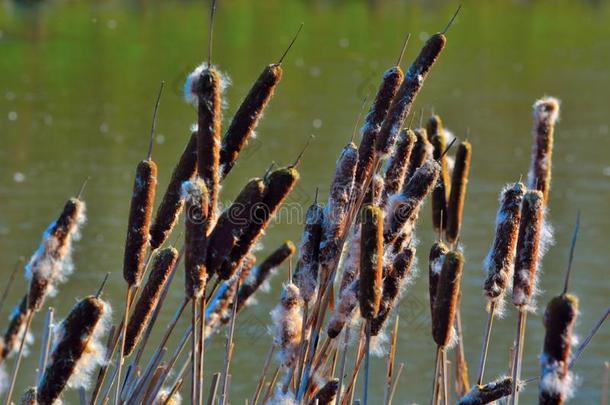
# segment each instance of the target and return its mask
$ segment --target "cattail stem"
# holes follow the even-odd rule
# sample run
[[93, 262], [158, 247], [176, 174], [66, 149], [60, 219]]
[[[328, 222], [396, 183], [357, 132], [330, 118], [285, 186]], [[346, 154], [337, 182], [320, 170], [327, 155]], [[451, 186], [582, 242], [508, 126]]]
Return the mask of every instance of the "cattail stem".
[[336, 404], [341, 404], [341, 395], [343, 388], [343, 381], [345, 377], [345, 371], [347, 356], [349, 338], [349, 334], [350, 328], [346, 325], [344, 333], [344, 339], [341, 358], [340, 368], [339, 381], [336, 399]]
[[364, 380], [363, 395], [363, 405], [367, 405], [368, 401], [369, 379], [370, 352], [371, 330], [371, 321], [367, 319], [366, 326], [366, 330], [365, 353], [365, 366], [364, 364], [365, 370]]
[[435, 356], [435, 364], [433, 380], [433, 388], [431, 400], [431, 405], [436, 405], [440, 387], [439, 383], [440, 379], [439, 376], [441, 373], [441, 367], [442, 357], [441, 355], [442, 347], [437, 345]]
[[21, 264], [26, 260], [22, 257], [21, 257], [16, 264], [13, 270], [10, 275], [8, 280], [6, 283], [4, 290], [0, 299], [0, 313], [2, 313], [2, 310], [7, 297], [11, 289], [13, 283], [15, 279], [17, 273], [21, 266]]
[[17, 376], [18, 375], [21, 362], [25, 345], [26, 338], [30, 328], [34, 313], [34, 311], [30, 311], [28, 314], [26, 319], [24, 332], [20, 342], [19, 350], [17, 356], [12, 373], [10, 386], [6, 396], [6, 400], [5, 405], [11, 405], [11, 398], [15, 387]]
[[197, 337], [198, 333], [197, 326], [197, 297], [194, 295], [191, 299], [191, 352], [190, 354], [191, 358], [190, 362], [191, 368], [191, 404], [198, 404], [197, 398], [198, 400], [197, 393], [198, 395], [197, 386], [198, 377], [197, 358], [197, 345], [198, 341]]
[[121, 340], [118, 363], [116, 377], [117, 385], [115, 395], [115, 399], [114, 404], [118, 405], [120, 401], [120, 396], [122, 387], [121, 374], [122, 369], [124, 362], [125, 347], [127, 326], [129, 317], [130, 308], [132, 300], [132, 295], [134, 292], [134, 288], [130, 285], [127, 289], [124, 309], [123, 324], [122, 322]]
[[519, 401], [519, 392], [517, 388], [520, 380], [522, 355], [525, 336], [525, 328], [527, 315], [527, 311], [522, 308], [519, 311], [517, 326], [517, 334], [513, 356], [512, 377], [512, 395], [510, 403], [512, 405], [518, 405]]
[[200, 307], [199, 311], [200, 315], [199, 342], [198, 371], [199, 397], [199, 403], [203, 403], [203, 381], [204, 371], [205, 349], [205, 339], [206, 317], [205, 315], [206, 311], [206, 302], [205, 293], [200, 297], [199, 302]]
[[[225, 352], [225, 363], [223, 372], [222, 377], [222, 395], [220, 404], [223, 405], [227, 404], [228, 396], [229, 372], [233, 346], [233, 340], [235, 329], [235, 325], [237, 313], [237, 307], [238, 301], [237, 294], [236, 292], [233, 299], [231, 319], [229, 331]], [[239, 291], [241, 278], [241, 274], [238, 274], [236, 284], [237, 282], [236, 291]]]
[[264, 364], [263, 369], [260, 375], [255, 392], [252, 398], [251, 403], [252, 405], [256, 405], [257, 402], [264, 384], [265, 378], [269, 368], [273, 354], [275, 350], [275, 346], [276, 345], [272, 344], [266, 357]]
[[496, 302], [492, 301], [490, 304], [488, 313], [486, 326], [484, 330], [483, 340], [479, 363], [476, 385], [482, 385], [484, 374], [485, 367], [489, 345], [491, 336], [491, 332], [496, 308]]
[[39, 385], [42, 380], [43, 374], [47, 364], [49, 351], [51, 346], [51, 336], [53, 325], [54, 309], [50, 307], [46, 316], [43, 331], [43, 337], [41, 341], [41, 353], [38, 368], [38, 373], [37, 382]]
[[448, 386], [448, 382], [447, 363], [448, 365], [446, 349], [443, 348], [441, 351], [442, 365], [441, 367], [442, 373], [443, 397], [444, 405], [448, 405], [449, 403]]

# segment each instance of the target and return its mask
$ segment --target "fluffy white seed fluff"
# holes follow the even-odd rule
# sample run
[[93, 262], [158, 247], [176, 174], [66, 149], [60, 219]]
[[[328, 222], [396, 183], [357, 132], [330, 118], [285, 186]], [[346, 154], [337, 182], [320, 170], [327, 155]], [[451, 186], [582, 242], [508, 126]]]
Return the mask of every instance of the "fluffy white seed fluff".
[[7, 389], [9, 384], [9, 377], [7, 372], [6, 371], [4, 363], [0, 364], [0, 395], [4, 393]]
[[163, 389], [159, 391], [159, 392], [152, 405], [165, 405], [163, 404], [172, 405], [181, 405], [182, 401], [182, 398], [179, 392], [175, 392], [168, 401], [168, 396], [171, 392], [167, 389]]
[[275, 390], [274, 396], [267, 401], [265, 405], [298, 405], [298, 402], [296, 401], [294, 393], [290, 389], [285, 393], [281, 392], [283, 391], [281, 386], [277, 386]]
[[[194, 90], [201, 75], [203, 71], [209, 67], [206, 61], [195, 68], [187, 77], [184, 87], [184, 97], [186, 102], [191, 104], [196, 105], [198, 100]], [[231, 80], [229, 76], [217, 69], [215, 70], [219, 73], [220, 79], [220, 89], [221, 93], [225, 91], [231, 84]]]
[[279, 304], [272, 310], [271, 315], [273, 326], [273, 337], [274, 343], [279, 349], [279, 360], [283, 367], [288, 367], [292, 366], [296, 358], [297, 351], [300, 343], [302, 320], [301, 301], [299, 289], [294, 284], [290, 283], [284, 286]]
[[563, 369], [563, 364], [552, 359], [545, 353], [540, 354], [541, 375], [540, 388], [541, 392], [546, 392], [550, 394], [557, 394], [561, 395], [566, 399], [573, 397], [574, 391], [575, 379], [574, 374], [570, 371], [564, 374]]

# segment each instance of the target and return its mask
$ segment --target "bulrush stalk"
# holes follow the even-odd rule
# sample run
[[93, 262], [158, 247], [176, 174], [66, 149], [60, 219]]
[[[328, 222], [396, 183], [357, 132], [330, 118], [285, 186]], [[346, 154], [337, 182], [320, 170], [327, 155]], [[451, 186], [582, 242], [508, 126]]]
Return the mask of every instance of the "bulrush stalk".
[[513, 303], [519, 311], [516, 342], [513, 357], [512, 371], [513, 387], [513, 394], [511, 398], [511, 405], [518, 405], [519, 395], [516, 386], [520, 382], [521, 362], [525, 333], [527, 311], [533, 309], [532, 299], [536, 289], [537, 275], [541, 250], [540, 244], [543, 222], [543, 194], [539, 191], [527, 191], [523, 198], [521, 219], [517, 244], [513, 282]]
[[362, 138], [358, 148], [358, 161], [355, 175], [354, 190], [353, 196], [361, 195], [366, 179], [369, 179], [374, 169], [375, 161], [375, 147], [378, 135], [389, 108], [404, 78], [404, 74], [398, 65], [385, 71], [374, 101], [365, 119], [361, 130]]
[[185, 227], [185, 255], [184, 259], [185, 267], [185, 280], [186, 298], [191, 299], [200, 297], [204, 291], [207, 278], [207, 274], [205, 262], [207, 243], [206, 231], [209, 218], [208, 193], [204, 181], [197, 177], [184, 183], [182, 187], [183, 198], [186, 202]]
[[528, 184], [529, 188], [538, 190], [542, 192], [544, 205], [547, 203], [551, 180], [552, 159], [554, 135], [554, 128], [559, 116], [559, 100], [552, 97], [546, 97], [536, 101], [533, 106], [534, 124], [533, 132], [534, 140], [532, 148], [531, 166], [528, 175]]
[[345, 232], [350, 208], [350, 202], [358, 156], [356, 146], [352, 143], [348, 143], [344, 148], [337, 162], [336, 170], [331, 185], [329, 194], [328, 205], [325, 214], [323, 226], [322, 237], [320, 244], [320, 263], [323, 273], [322, 277], [326, 277], [334, 263], [336, 262], [341, 250], [340, 242]]
[[295, 253], [296, 247], [292, 241], [286, 241], [265, 259], [260, 265], [256, 265], [250, 272], [247, 278], [245, 279], [238, 292], [238, 302], [237, 311], [239, 312], [259, 288], [261, 288], [268, 280], [272, 273]]
[[286, 50], [278, 62], [266, 66], [242, 102], [232, 119], [228, 129], [223, 138], [220, 153], [220, 175], [221, 179], [225, 178], [231, 170], [235, 164], [241, 151], [246, 145], [250, 137], [252, 137], [260, 119], [263, 113], [274, 94], [276, 88], [282, 78], [283, 72], [281, 65], [284, 58], [296, 40], [304, 24], [302, 24]]
[[302, 314], [301, 309], [302, 303], [298, 289], [294, 284], [290, 283], [283, 287], [280, 302], [271, 313], [274, 329], [274, 343], [279, 350], [279, 358], [281, 366], [285, 368], [289, 368], [295, 366], [298, 353], [298, 349], [301, 338]]
[[401, 292], [408, 280], [415, 255], [415, 248], [408, 248], [403, 252], [399, 253], [394, 259], [391, 270], [385, 277], [383, 281], [383, 290], [378, 313], [371, 323], [371, 336], [377, 336], [382, 331], [392, 310], [394, 309], [400, 297]]
[[440, 234], [442, 230], [446, 230], [447, 226], [447, 202], [450, 191], [450, 179], [448, 166], [445, 151], [447, 147], [447, 141], [441, 118], [437, 115], [433, 115], [428, 121], [426, 127], [429, 139], [433, 149], [433, 158], [441, 165], [441, 173], [436, 186], [432, 193], [431, 199], [432, 211], [432, 220], [435, 233]]
[[390, 153], [402, 127], [412, 107], [414, 100], [423, 86], [425, 80], [434, 64], [444, 48], [446, 43], [446, 38], [444, 33], [438, 33], [431, 36], [426, 42], [424, 46], [415, 60], [409, 68], [403, 81], [394, 98], [378, 135], [376, 143], [376, 151], [378, 155], [386, 155]]
[[438, 241], [433, 244], [430, 251], [428, 267], [429, 271], [429, 299], [431, 314], [433, 314], [435, 300], [438, 289], [438, 284], [440, 277], [442, 268], [446, 254], [450, 251], [447, 245], [441, 241]]
[[58, 399], [66, 386], [73, 388], [82, 387], [86, 384], [90, 373], [97, 367], [104, 357], [104, 349], [100, 340], [105, 328], [105, 318], [110, 315], [110, 307], [98, 297], [90, 296], [81, 300], [72, 310], [66, 319], [60, 324], [50, 359], [38, 388], [37, 401], [39, 405], [51, 405]]
[[265, 189], [262, 202], [254, 207], [251, 215], [252, 219], [243, 235], [233, 248], [227, 260], [224, 262], [219, 274], [230, 277], [239, 267], [243, 259], [254, 246], [265, 230], [274, 215], [287, 196], [293, 188], [299, 177], [296, 167], [293, 165], [288, 167], [275, 170], [269, 174], [265, 180]]
[[400, 194], [395, 195], [390, 201], [386, 209], [384, 232], [384, 241], [386, 245], [394, 242], [403, 232], [410, 236], [417, 220], [420, 209], [426, 197], [432, 190], [437, 180], [440, 173], [440, 165], [436, 162], [430, 159], [425, 162], [413, 175]]
[[157, 209], [155, 220], [150, 229], [150, 244], [152, 249], [157, 249], [166, 241], [173, 229], [183, 208], [184, 202], [181, 192], [181, 187], [184, 182], [190, 179], [196, 174], [197, 166], [197, 133], [193, 132], [180, 158], [173, 171], [168, 185], [162, 200]]
[[177, 261], [179, 253], [174, 247], [169, 247], [160, 251], [155, 257], [151, 271], [147, 281], [142, 290], [139, 298], [135, 305], [134, 309], [127, 326], [126, 333], [124, 355], [129, 356], [138, 343], [151, 318], [153, 312], [157, 306], [162, 292]]
[[309, 303], [317, 291], [320, 245], [322, 235], [324, 218], [324, 212], [322, 206], [318, 203], [317, 199], [308, 209], [305, 220], [306, 220], [301, 242], [298, 265], [294, 277], [294, 281], [297, 286], [305, 303]]
[[418, 168], [422, 166], [425, 161], [433, 157], [433, 149], [432, 145], [429, 141], [427, 132], [425, 128], [418, 128], [413, 131], [416, 139], [409, 159], [407, 169], [405, 173], [405, 177], [407, 181], [415, 173]]
[[370, 348], [371, 332], [371, 323], [378, 313], [380, 306], [382, 291], [383, 261], [383, 214], [379, 207], [371, 205], [367, 205], [362, 208], [361, 215], [361, 239], [359, 293], [359, 304], [361, 316], [366, 320], [365, 379], [363, 390], [363, 403], [367, 405], [368, 395]]
[[468, 394], [464, 396], [457, 401], [457, 405], [482, 405], [491, 403], [511, 394], [512, 390], [512, 381], [511, 377], [503, 377], [499, 379], [484, 385], [475, 385]]
[[521, 208], [525, 187], [522, 183], [518, 182], [504, 188], [500, 194], [500, 205], [496, 217], [496, 227], [494, 240], [484, 263], [487, 274], [484, 284], [484, 294], [488, 302], [488, 319], [484, 334], [478, 373], [477, 385], [481, 385], [483, 380], [485, 366], [493, 322], [496, 313], [503, 314], [504, 296], [513, 276], [514, 264], [514, 257], [516, 249], [519, 226], [521, 219]]
[[571, 396], [573, 377], [569, 370], [570, 350], [572, 343], [574, 325], [578, 314], [578, 299], [572, 294], [565, 293], [552, 299], [546, 309], [544, 316], [544, 326], [546, 331], [543, 351], [540, 356], [541, 376], [539, 395], [539, 405], [561, 405]]
[[[216, 224], [209, 237], [207, 256], [207, 266], [209, 274], [211, 275], [221, 270], [223, 262], [226, 260], [232, 249], [251, 223], [253, 211], [262, 202], [265, 186], [263, 180], [259, 178], [254, 178], [247, 183], [236, 198], [234, 202], [221, 214]], [[230, 274], [219, 273], [220, 279], [228, 279]]]
[[416, 139], [415, 134], [411, 129], [401, 131], [396, 147], [387, 165], [384, 178], [384, 186], [380, 206], [385, 207], [390, 197], [402, 189], [409, 162]]
[[462, 223], [463, 210], [470, 168], [472, 148], [469, 142], [463, 140], [459, 146], [456, 155], [454, 168], [451, 181], [451, 187], [447, 211], [447, 220], [446, 239], [451, 244], [455, 244], [459, 238], [459, 235]]

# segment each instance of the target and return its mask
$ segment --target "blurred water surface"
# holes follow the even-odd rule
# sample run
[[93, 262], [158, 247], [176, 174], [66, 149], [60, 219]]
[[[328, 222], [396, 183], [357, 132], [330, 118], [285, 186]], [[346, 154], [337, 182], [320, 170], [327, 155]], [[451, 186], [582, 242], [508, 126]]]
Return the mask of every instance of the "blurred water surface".
[[[0, 269], [4, 281], [20, 256], [29, 257], [39, 242], [41, 233], [86, 176], [92, 177], [86, 191], [89, 220], [74, 254], [77, 271], [49, 303], [62, 319], [78, 297], [94, 292], [106, 272], [113, 272], [105, 293], [117, 312], [122, 311], [124, 288], [121, 271], [125, 226], [135, 166], [146, 154], [152, 107], [160, 80], [168, 84], [161, 106], [153, 156], [159, 166], [159, 191], [161, 195], [195, 118], [194, 110], [182, 101], [181, 91], [185, 75], [206, 56], [207, 2], [161, 1], [48, 2], [27, 8], [5, 0], [0, 11]], [[448, 45], [416, 103], [416, 109], [435, 110], [458, 137], [472, 141], [474, 152], [462, 237], [467, 262], [462, 303], [466, 355], [474, 378], [484, 321], [481, 264], [491, 240], [499, 189], [527, 172], [531, 139], [531, 104], [546, 93], [562, 99], [562, 119], [557, 128], [550, 211], [556, 242], [545, 258], [539, 313], [529, 317], [523, 374], [527, 377], [538, 374], [537, 357], [543, 340], [542, 308], [551, 296], [560, 292], [576, 210], [582, 210], [582, 229], [577, 248], [571, 290], [581, 298], [581, 315], [576, 332], [583, 338], [608, 304], [610, 163], [609, 114], [610, 10], [606, 2], [553, 1], [521, 2], [467, 2], [449, 34]], [[264, 1], [226, 0], [219, 3], [214, 40], [214, 60], [233, 82], [226, 92], [225, 123], [264, 66], [277, 60], [301, 21], [305, 29], [284, 64], [284, 77], [252, 143], [222, 189], [222, 201], [230, 201], [249, 177], [262, 174], [272, 160], [282, 164], [292, 161], [310, 134], [317, 135], [300, 168], [301, 180], [289, 202], [307, 207], [318, 186], [324, 199], [338, 154], [351, 135], [362, 98], [375, 89], [384, 70], [396, 61], [405, 32], [413, 33], [403, 64], [412, 59], [428, 35], [442, 28], [457, 5], [451, 2], [367, 1]], [[402, 304], [398, 360], [406, 364], [397, 396], [401, 401], [428, 402], [434, 352], [430, 331], [425, 271], [427, 252], [433, 238], [427, 206], [418, 229], [420, 278], [410, 287]], [[280, 284], [287, 278], [285, 269], [274, 279], [272, 292], [258, 297], [258, 304], [245, 311], [237, 328], [231, 390], [234, 404], [252, 395], [271, 338], [267, 334], [270, 308], [277, 302]], [[603, 361], [609, 358], [610, 329], [602, 329], [575, 368], [580, 380], [574, 403], [594, 403], [600, 399]], [[506, 318], [495, 324], [487, 374], [490, 378], [507, 372], [508, 348], [514, 336], [515, 312], [509, 307]], [[260, 259], [285, 239], [299, 240], [301, 227], [296, 215], [283, 217], [265, 237]], [[154, 334], [158, 336], [182, 298], [182, 278], [178, 276]], [[33, 346], [33, 353], [24, 363], [16, 392], [33, 383], [38, 346]], [[207, 357], [209, 371], [221, 369], [224, 340], [216, 337]], [[385, 360], [374, 360], [372, 395], [380, 399]], [[26, 288], [20, 275], [1, 315], [4, 320]], [[534, 383], [524, 392], [525, 403], [533, 403], [537, 390]], [[34, 321], [34, 331], [40, 331], [43, 315]]]

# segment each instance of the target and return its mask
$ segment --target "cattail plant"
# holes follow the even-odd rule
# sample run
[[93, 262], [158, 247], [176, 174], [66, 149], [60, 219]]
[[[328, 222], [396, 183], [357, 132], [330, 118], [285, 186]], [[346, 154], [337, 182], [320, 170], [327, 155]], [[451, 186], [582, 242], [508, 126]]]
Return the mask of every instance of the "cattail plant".
[[375, 174], [372, 178], [370, 184], [362, 201], [362, 204], [380, 205], [382, 202], [384, 187], [385, 189], [384, 179], [381, 175]]
[[345, 146], [337, 162], [336, 170], [330, 188], [328, 203], [324, 218], [322, 236], [320, 244], [320, 251], [319, 255], [321, 268], [323, 273], [322, 277], [326, 277], [335, 262], [340, 254], [341, 249], [340, 244], [342, 237], [346, 231], [346, 227], [349, 213], [351, 196], [358, 156], [357, 147], [351, 142]]
[[447, 218], [446, 239], [451, 244], [455, 244], [458, 240], [462, 222], [463, 209], [465, 200], [466, 190], [470, 168], [472, 149], [469, 142], [463, 140], [458, 147], [455, 160], [455, 165], [452, 176], [450, 194], [447, 209]]
[[390, 197], [401, 190], [407, 173], [407, 170], [412, 152], [417, 139], [415, 133], [410, 129], [401, 131], [395, 150], [388, 162], [384, 177], [384, 186], [380, 204], [381, 208], [385, 207]]
[[572, 343], [574, 325], [578, 314], [578, 298], [571, 294], [564, 293], [552, 299], [547, 306], [544, 316], [544, 326], [546, 331], [543, 351], [540, 356], [541, 374], [539, 397], [539, 404], [550, 405], [561, 405], [571, 396], [573, 377], [569, 370], [570, 350]]
[[20, 400], [20, 405], [38, 405], [37, 398], [37, 391], [36, 387], [31, 387], [26, 390], [26, 391], [22, 396]]
[[52, 353], [37, 390], [37, 403], [41, 405], [50, 405], [56, 402], [66, 386], [71, 388], [82, 387], [87, 383], [90, 374], [105, 358], [103, 345], [100, 339], [105, 331], [106, 321], [111, 311], [109, 305], [98, 297], [90, 296], [78, 302], [64, 321], [58, 325]]
[[437, 241], [432, 246], [430, 250], [428, 267], [429, 271], [429, 299], [431, 314], [433, 315], [435, 301], [438, 289], [438, 284], [440, 277], [442, 268], [446, 254], [450, 251], [447, 245], [441, 241]]
[[532, 299], [536, 289], [539, 260], [541, 253], [540, 243], [543, 223], [543, 194], [539, 191], [527, 191], [523, 198], [521, 217], [516, 252], [512, 299], [519, 312], [517, 327], [517, 337], [514, 352], [512, 369], [513, 387], [513, 394], [510, 401], [512, 405], [518, 404], [519, 393], [515, 388], [520, 379], [522, 349], [524, 340], [526, 317], [527, 311], [533, 309]]
[[367, 205], [362, 208], [361, 219], [362, 224], [359, 289], [359, 305], [361, 316], [366, 320], [365, 377], [363, 400], [364, 404], [367, 404], [368, 392], [368, 375], [370, 352], [371, 328], [371, 324], [373, 320], [377, 315], [379, 310], [382, 292], [383, 250], [383, 215], [380, 208], [372, 205]]
[[350, 319], [354, 310], [359, 304], [360, 281], [356, 279], [344, 287], [341, 291], [335, 308], [330, 317], [327, 328], [327, 333], [330, 339], [336, 338], [342, 331], [345, 325]]
[[228, 129], [223, 138], [220, 153], [220, 175], [221, 179], [225, 178], [231, 170], [236, 162], [241, 151], [246, 145], [250, 137], [254, 136], [254, 132], [263, 113], [274, 94], [276, 88], [282, 78], [283, 72], [281, 65], [286, 55], [296, 40], [303, 26], [302, 23], [299, 29], [289, 45], [278, 62], [266, 66], [242, 102], [232, 119]]
[[433, 148], [433, 158], [441, 165], [441, 172], [436, 186], [431, 195], [432, 216], [432, 220], [434, 231], [438, 234], [447, 229], [447, 203], [450, 190], [450, 181], [449, 170], [445, 151], [447, 147], [447, 138], [443, 126], [441, 118], [437, 115], [433, 115], [428, 121], [426, 127], [430, 142]]
[[494, 240], [484, 263], [487, 274], [484, 284], [484, 295], [488, 302], [487, 308], [488, 314], [488, 319], [484, 335], [477, 381], [477, 385], [482, 384], [483, 376], [493, 320], [496, 313], [503, 314], [504, 296], [510, 284], [514, 268], [514, 259], [521, 216], [521, 208], [525, 187], [520, 181], [505, 187], [500, 194], [500, 205], [496, 217], [496, 227]]
[[294, 275], [294, 282], [298, 287], [305, 305], [312, 299], [317, 289], [320, 248], [320, 244], [323, 230], [324, 216], [324, 210], [317, 200], [317, 192], [315, 202], [308, 208], [305, 220], [305, 225], [301, 241], [301, 245], [299, 251], [299, 259], [296, 271]]
[[197, 166], [197, 132], [193, 132], [180, 158], [173, 171], [168, 185], [162, 200], [157, 210], [155, 220], [150, 229], [150, 244], [152, 249], [157, 249], [166, 241], [178, 220], [179, 215], [183, 208], [184, 202], [181, 191], [182, 184], [190, 179], [196, 174]]
[[204, 181], [200, 178], [196, 177], [184, 183], [182, 187], [182, 193], [186, 203], [185, 228], [185, 279], [186, 297], [189, 299], [200, 297], [204, 291], [207, 277], [205, 262], [207, 243], [206, 231], [209, 214], [208, 197], [207, 188]]
[[332, 379], [327, 382], [317, 391], [309, 402], [309, 405], [329, 405], [333, 404], [336, 397], [339, 386], [339, 379]]
[[22, 339], [25, 339], [25, 344], [31, 343], [34, 338], [30, 335], [24, 337], [28, 317], [32, 310], [28, 308], [28, 304], [27, 295], [24, 296], [19, 305], [17, 305], [11, 314], [9, 321], [9, 325], [2, 339], [2, 343], [0, 346], [0, 364], [8, 357], [17, 353]]
[[250, 273], [241, 286], [238, 292], [238, 302], [237, 311], [239, 312], [253, 297], [254, 293], [265, 285], [268, 281], [273, 272], [294, 254], [297, 249], [292, 241], [286, 241], [266, 258], [260, 265], [256, 265], [250, 272]]
[[371, 323], [371, 336], [377, 336], [382, 331], [392, 310], [394, 309], [400, 296], [402, 290], [409, 280], [409, 276], [415, 255], [415, 248], [408, 248], [403, 252], [399, 253], [394, 259], [390, 270], [383, 280], [383, 288], [379, 311]]
[[[253, 210], [262, 203], [265, 185], [262, 179], [258, 178], [254, 178], [247, 183], [236, 198], [234, 202], [221, 214], [209, 237], [206, 263], [210, 276], [220, 270], [231, 270], [230, 266], [223, 269], [222, 265], [229, 255], [232, 249], [247, 229], [252, 219]], [[218, 277], [225, 280], [229, 278], [231, 274], [225, 274], [221, 272]]]
[[536, 101], [533, 106], [534, 124], [533, 132], [534, 140], [532, 150], [531, 166], [528, 175], [528, 184], [529, 188], [538, 190], [542, 192], [544, 205], [548, 200], [548, 194], [550, 189], [554, 132], [554, 128], [559, 116], [559, 100], [552, 97], [546, 97]]
[[421, 207], [425, 198], [432, 190], [437, 180], [440, 173], [440, 167], [438, 163], [432, 160], [427, 160], [413, 175], [403, 189], [401, 193], [394, 196], [390, 201], [386, 209], [384, 232], [384, 241], [386, 245], [393, 243], [400, 234], [404, 232], [408, 235], [411, 235]]
[[439, 394], [437, 380], [439, 373], [442, 369], [445, 404], [448, 402], [447, 393], [446, 358], [446, 351], [455, 341], [457, 336], [455, 331], [454, 324], [457, 311], [464, 262], [463, 255], [458, 251], [450, 251], [445, 256], [442, 267], [440, 277], [438, 281], [437, 290], [432, 316], [432, 332], [434, 341], [437, 345], [436, 366], [433, 398], [435, 401]]
[[298, 354], [298, 348], [300, 343], [302, 330], [301, 331], [302, 324], [301, 301], [300, 294], [297, 287], [294, 284], [290, 283], [283, 287], [280, 302], [271, 313], [272, 320], [274, 325], [273, 337], [275, 346], [279, 349], [279, 359], [282, 367], [289, 368], [295, 365]]
[[469, 393], [458, 400], [456, 405], [480, 405], [492, 403], [511, 394], [512, 390], [512, 381], [511, 377], [502, 377], [484, 385], [474, 385]]
[[177, 262], [179, 253], [174, 247], [169, 247], [162, 250], [156, 255], [148, 280], [144, 286], [127, 325], [125, 343], [124, 355], [128, 357], [136, 346], [149, 322], [153, 312], [157, 306], [163, 290], [173, 269]]
[[254, 246], [266, 228], [279, 207], [293, 188], [299, 177], [296, 167], [298, 163], [298, 158], [296, 163], [285, 168], [278, 169], [270, 173], [265, 180], [265, 189], [262, 202], [253, 208], [252, 219], [243, 235], [231, 251], [227, 261], [225, 261], [219, 273], [225, 276], [231, 276], [237, 269], [246, 255]]
[[409, 159], [407, 168], [405, 173], [405, 177], [407, 180], [415, 173], [417, 169], [423, 165], [425, 161], [433, 157], [433, 149], [432, 145], [429, 141], [427, 132], [425, 128], [418, 128], [413, 131], [415, 136], [415, 140], [411, 154]]

